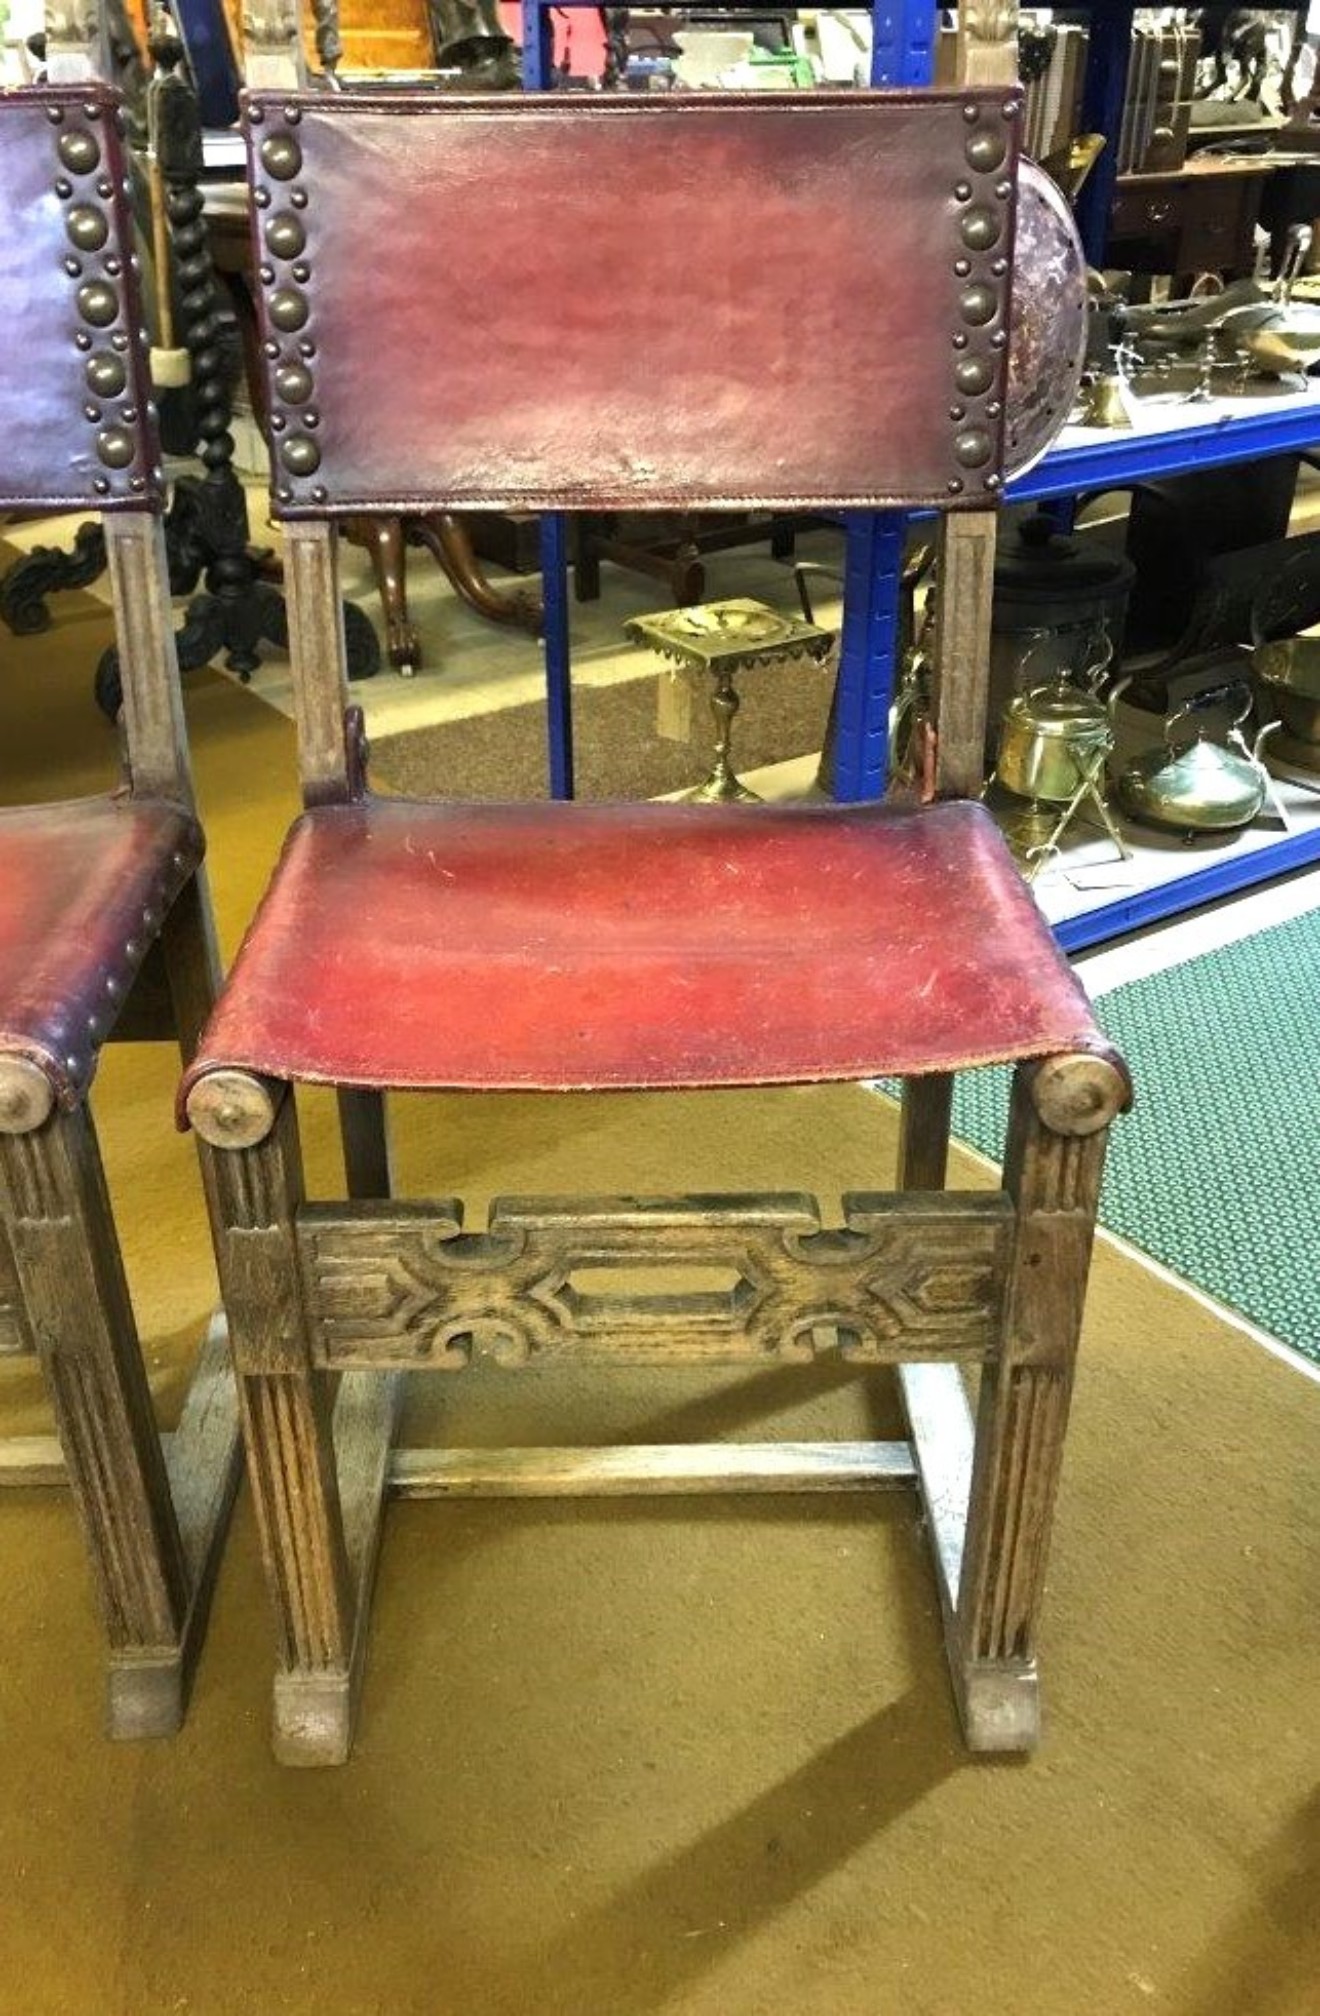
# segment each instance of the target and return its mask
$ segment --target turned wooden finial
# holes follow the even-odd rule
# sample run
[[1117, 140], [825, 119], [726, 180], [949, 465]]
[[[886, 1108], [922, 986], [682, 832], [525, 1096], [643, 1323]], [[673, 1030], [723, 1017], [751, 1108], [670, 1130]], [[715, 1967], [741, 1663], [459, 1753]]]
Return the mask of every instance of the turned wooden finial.
[[1103, 1055], [1078, 1052], [1045, 1059], [1036, 1067], [1031, 1084], [1032, 1099], [1041, 1122], [1053, 1133], [1068, 1136], [1086, 1136], [1107, 1127], [1130, 1103], [1131, 1085], [1120, 1062]]
[[222, 1149], [253, 1148], [266, 1138], [274, 1124], [281, 1091], [257, 1076], [237, 1070], [215, 1070], [200, 1078], [189, 1091], [186, 1103], [188, 1119], [199, 1136], [211, 1146]]
[[0, 1133], [25, 1134], [45, 1123], [54, 1105], [54, 1090], [48, 1075], [37, 1063], [25, 1057], [7, 1056], [0, 1059]]

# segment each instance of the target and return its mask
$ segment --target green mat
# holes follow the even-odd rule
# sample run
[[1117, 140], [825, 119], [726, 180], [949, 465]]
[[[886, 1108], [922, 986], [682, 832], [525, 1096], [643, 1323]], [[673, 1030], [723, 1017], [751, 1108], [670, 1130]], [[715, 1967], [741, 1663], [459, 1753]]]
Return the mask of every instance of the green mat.
[[[1320, 1365], [1320, 911], [1103, 995], [1097, 1004], [1101, 1024], [1129, 1060], [1137, 1090], [1135, 1109], [1114, 1128], [1101, 1207], [1103, 1224]], [[982, 1152], [1001, 1157], [1007, 1106], [1007, 1072], [985, 1071], [960, 1078], [955, 1098], [954, 1131]]]

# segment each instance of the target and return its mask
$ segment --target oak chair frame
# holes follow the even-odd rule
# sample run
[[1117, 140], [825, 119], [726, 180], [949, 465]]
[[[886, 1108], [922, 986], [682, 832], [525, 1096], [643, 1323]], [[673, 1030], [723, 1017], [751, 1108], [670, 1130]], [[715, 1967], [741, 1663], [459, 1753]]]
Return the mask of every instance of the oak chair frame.
[[[352, 1085], [338, 1089], [348, 1183], [344, 1203], [306, 1202], [293, 1085], [247, 1069], [204, 1067], [186, 1092], [187, 1116], [201, 1137], [216, 1248], [238, 1370], [249, 1472], [278, 1631], [273, 1723], [277, 1757], [295, 1765], [343, 1762], [350, 1750], [385, 1497], [857, 1489], [916, 1483], [932, 1538], [954, 1688], [969, 1746], [983, 1750], [1029, 1749], [1038, 1736], [1036, 1629], [1108, 1129], [1129, 1096], [1121, 1061], [1091, 1048], [1017, 1064], [1002, 1191], [945, 1192], [953, 1077], [944, 1070], [905, 1080], [896, 1195], [848, 1197], [842, 1226], [824, 1231], [813, 1199], [797, 1196], [502, 1199], [484, 1231], [464, 1233], [457, 1203], [393, 1201], [384, 1092]], [[462, 1370], [484, 1345], [499, 1363], [745, 1364], [810, 1359], [821, 1351], [897, 1368], [911, 1434], [906, 1442], [555, 1450], [416, 1450], [394, 1446], [403, 1384], [411, 1370]], [[364, 795], [359, 717], [347, 705], [334, 523], [299, 496], [284, 525], [300, 760], [307, 805], [350, 804]], [[941, 536], [936, 695], [939, 786], [948, 797], [980, 788], [995, 514], [984, 506], [945, 514]], [[573, 1269], [625, 1265], [732, 1266], [754, 1290], [748, 1304], [709, 1296], [611, 1298], [603, 1310], [572, 1289]], [[312, 460], [274, 441], [276, 504]], [[298, 143], [266, 126], [265, 157], [290, 174]], [[959, 1368], [981, 1365], [980, 1399], [973, 1419]], [[288, 116], [257, 101], [252, 121]]]
[[[176, 1430], [159, 1434], [87, 1095], [98, 1046], [106, 1039], [175, 1040], [186, 1063], [217, 994], [219, 965], [205, 871], [178, 854], [107, 972], [85, 1026], [67, 1031], [73, 1054], [56, 1060], [0, 1045], [0, 1355], [36, 1354], [53, 1409], [58, 1437], [9, 1437], [0, 1443], [0, 1485], [69, 1484], [79, 1517], [108, 1643], [108, 1728], [116, 1738], [170, 1734], [182, 1720], [240, 1468], [237, 1418], [223, 1317], [211, 1322]], [[19, 374], [66, 386], [74, 435], [94, 417], [109, 423], [68, 470], [52, 462], [53, 504], [102, 510], [123, 683], [124, 795], [196, 814], [175, 651], [161, 516], [162, 493], [139, 322], [115, 97], [106, 87], [85, 81], [0, 95], [0, 118], [39, 117], [49, 136], [51, 185], [64, 213], [54, 238], [34, 233], [32, 259], [53, 258], [62, 238], [89, 256], [69, 259], [69, 355], [20, 348]], [[84, 408], [94, 368], [139, 407]]]

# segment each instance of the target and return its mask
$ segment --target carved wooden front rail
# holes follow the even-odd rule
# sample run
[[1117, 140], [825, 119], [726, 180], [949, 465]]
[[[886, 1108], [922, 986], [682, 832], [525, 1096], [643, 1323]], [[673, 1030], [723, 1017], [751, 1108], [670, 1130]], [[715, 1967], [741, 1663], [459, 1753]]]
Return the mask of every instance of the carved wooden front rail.
[[[303, 1207], [295, 1222], [313, 1361], [328, 1368], [462, 1369], [478, 1354], [510, 1367], [561, 1361], [624, 1366], [690, 1362], [732, 1365], [806, 1360], [835, 1349], [848, 1361], [879, 1364], [926, 1359], [983, 1361], [996, 1355], [1015, 1212], [1007, 1195], [849, 1195], [839, 1228], [825, 1228], [815, 1199], [798, 1194], [632, 1198], [497, 1199], [485, 1231], [465, 1232], [458, 1202]], [[659, 1274], [659, 1292], [592, 1288], [592, 1275], [616, 1276], [623, 1269]], [[726, 1277], [726, 1284], [682, 1288], [679, 1277], [694, 1270]]]

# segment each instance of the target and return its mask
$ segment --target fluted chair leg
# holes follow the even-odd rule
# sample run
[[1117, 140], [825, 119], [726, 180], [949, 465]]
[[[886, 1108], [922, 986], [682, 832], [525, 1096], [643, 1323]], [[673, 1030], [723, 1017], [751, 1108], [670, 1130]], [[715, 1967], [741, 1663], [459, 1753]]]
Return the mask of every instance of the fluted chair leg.
[[204, 1143], [203, 1156], [240, 1395], [249, 1477], [276, 1618], [278, 1663], [274, 1689], [274, 1747], [279, 1761], [295, 1764], [341, 1763], [348, 1757], [365, 1652], [366, 1627], [400, 1387], [398, 1379], [350, 1373], [338, 1385], [313, 1365], [301, 1303], [294, 1217], [304, 1194], [295, 1107], [288, 1090], [233, 1073], [219, 1074], [192, 1096], [189, 1114]]
[[182, 1717], [205, 1606], [193, 1603], [190, 1564], [171, 1496], [169, 1475], [155, 1423], [93, 1125], [85, 1106], [54, 1112], [25, 1132], [0, 1132], [0, 1207], [21, 1299], [22, 1319], [42, 1366], [110, 1645], [109, 1724], [114, 1737], [172, 1734]]
[[1015, 1072], [1004, 1175], [1004, 1185], [1017, 1210], [1017, 1222], [1005, 1298], [1001, 1352], [982, 1368], [965, 1538], [950, 1649], [956, 1691], [970, 1747], [984, 1749], [1027, 1749], [1040, 1735], [1035, 1642], [1110, 1122], [1126, 1100], [1126, 1084], [1114, 1066], [1099, 1058], [1081, 1056], [1019, 1066]]

